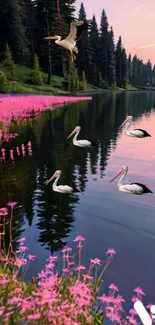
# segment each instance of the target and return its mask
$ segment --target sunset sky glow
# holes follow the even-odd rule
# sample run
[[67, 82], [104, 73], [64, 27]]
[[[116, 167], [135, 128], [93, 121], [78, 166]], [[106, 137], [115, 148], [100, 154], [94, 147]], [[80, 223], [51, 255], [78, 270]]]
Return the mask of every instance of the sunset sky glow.
[[[93, 1], [87, 0], [83, 0], [84, 5], [86, 10], [88, 19], [92, 18], [93, 14], [95, 14], [98, 24], [100, 23], [100, 18], [103, 7], [106, 12], [108, 19], [109, 24], [113, 26], [116, 41], [120, 35], [122, 36], [123, 44], [126, 49], [128, 54], [130, 53], [133, 55], [135, 54], [145, 62], [150, 58], [151, 62], [155, 65], [155, 0], [146, 0], [148, 1], [140, 0], [103, 0], [105, 1], [99, 0]], [[79, 11], [81, 0], [77, 0], [76, 3], [77, 8], [77, 12]]]

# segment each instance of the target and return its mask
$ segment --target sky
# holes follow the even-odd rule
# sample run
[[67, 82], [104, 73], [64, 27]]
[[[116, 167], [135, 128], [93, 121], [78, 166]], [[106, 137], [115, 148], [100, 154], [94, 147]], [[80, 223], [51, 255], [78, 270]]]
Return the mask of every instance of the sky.
[[[137, 54], [137, 56], [145, 62], [147, 62], [149, 58], [154, 65], [155, 63], [155, 0], [96, 0], [92, 1], [88, 0], [83, 0], [87, 15], [87, 19], [92, 18], [93, 14], [95, 14], [98, 24], [100, 23], [100, 17], [103, 8], [106, 12], [109, 24], [113, 26], [116, 42], [120, 34], [122, 37], [123, 45], [127, 52], [127, 54], [131, 53], [132, 55]], [[79, 11], [81, 0], [76, 0], [76, 6], [77, 12]]]

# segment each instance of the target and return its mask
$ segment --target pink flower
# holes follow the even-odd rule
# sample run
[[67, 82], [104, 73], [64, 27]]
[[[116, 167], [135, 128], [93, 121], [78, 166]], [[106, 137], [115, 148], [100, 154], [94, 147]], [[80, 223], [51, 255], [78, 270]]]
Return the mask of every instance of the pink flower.
[[87, 274], [84, 274], [82, 275], [85, 281], [87, 278], [89, 280], [93, 280], [93, 276], [91, 276]]
[[0, 216], [7, 216], [8, 215], [8, 211], [7, 208], [0, 208]]
[[17, 250], [17, 253], [24, 252], [29, 248], [25, 246], [20, 245], [22, 246], [19, 247], [19, 250]]
[[85, 267], [81, 265], [82, 266], [78, 266], [76, 269], [76, 271], [86, 270], [85, 269], [87, 268]]
[[137, 301], [138, 299], [138, 297], [137, 296], [133, 296], [131, 300], [133, 303]]
[[16, 206], [17, 202], [8, 202], [8, 207], [9, 205], [12, 209]]
[[63, 253], [69, 252], [73, 249], [70, 247], [66, 246], [60, 251]]
[[116, 251], [112, 248], [108, 248], [105, 254], [107, 255], [114, 256], [116, 253]]
[[70, 272], [71, 271], [67, 268], [63, 268], [63, 272], [66, 273]]
[[98, 265], [102, 264], [101, 263], [101, 260], [97, 258], [93, 259], [91, 259], [91, 263]]
[[133, 325], [137, 325], [137, 323], [136, 319], [132, 318], [134, 317], [127, 316], [127, 320], [128, 319], [130, 323], [128, 324]]
[[109, 287], [109, 289], [116, 291], [119, 291], [118, 287], [114, 284], [111, 284]]
[[28, 255], [28, 259], [31, 261], [34, 261], [36, 257], [35, 255]]
[[144, 295], [145, 297], [145, 293], [144, 293], [142, 288], [138, 287], [137, 286], [134, 290], [134, 292], [135, 292], [140, 295]]
[[57, 261], [57, 256], [49, 256], [47, 260], [46, 261], [50, 263], [56, 263]]
[[40, 319], [41, 315], [42, 314], [38, 313], [36, 314], [28, 315], [27, 318], [30, 322], [31, 321], [35, 320]]
[[86, 239], [80, 235], [78, 236], [74, 239], [74, 242], [83, 241]]
[[23, 238], [18, 239], [17, 241], [18, 243], [22, 243], [27, 239], [23, 237]]
[[130, 308], [132, 309], [129, 309], [129, 313], [132, 315], [137, 315], [137, 313], [135, 309], [134, 308]]

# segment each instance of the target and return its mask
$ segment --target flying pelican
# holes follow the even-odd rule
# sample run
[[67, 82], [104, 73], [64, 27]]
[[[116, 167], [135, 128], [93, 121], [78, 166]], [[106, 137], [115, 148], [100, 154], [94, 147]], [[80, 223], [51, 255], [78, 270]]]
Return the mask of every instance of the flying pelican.
[[120, 170], [114, 177], [110, 182], [110, 183], [116, 179], [119, 175], [122, 175], [119, 181], [118, 182], [117, 186], [119, 191], [131, 194], [135, 194], [140, 195], [148, 193], [154, 193], [149, 189], [148, 189], [146, 185], [139, 183], [132, 183], [123, 185], [122, 182], [126, 175], [128, 171], [128, 166], [122, 166]]
[[79, 192], [78, 190], [67, 185], [57, 185], [57, 183], [61, 175], [61, 170], [57, 170], [50, 179], [45, 182], [45, 185], [48, 185], [55, 177], [55, 180], [52, 186], [53, 191], [60, 193], [69, 194], [76, 193], [74, 192]]
[[75, 128], [67, 138], [68, 140], [72, 135], [76, 134], [75, 135], [73, 139], [73, 143], [75, 146], [82, 147], [91, 147], [96, 146], [96, 143], [91, 140], [77, 140], [77, 138], [80, 132], [81, 128], [80, 126], [76, 126]]
[[65, 39], [61, 40], [61, 36], [56, 36], [58, 35], [52, 36], [48, 36], [43, 39], [48, 40], [55, 39], [55, 43], [65, 49], [69, 51], [70, 51], [72, 62], [76, 59], [76, 55], [75, 57], [74, 53], [78, 54], [78, 49], [76, 46], [76, 42], [78, 41], [82, 34], [84, 30], [87, 30], [90, 26], [90, 24], [91, 20], [83, 20], [79, 21], [75, 21], [70, 24], [70, 30], [69, 34]]
[[133, 121], [133, 116], [128, 116], [125, 121], [121, 124], [120, 128], [121, 128], [126, 124], [125, 130], [125, 134], [128, 136], [140, 138], [149, 137], [151, 137], [151, 135], [146, 131], [142, 129], [138, 129], [128, 130], [128, 129]]

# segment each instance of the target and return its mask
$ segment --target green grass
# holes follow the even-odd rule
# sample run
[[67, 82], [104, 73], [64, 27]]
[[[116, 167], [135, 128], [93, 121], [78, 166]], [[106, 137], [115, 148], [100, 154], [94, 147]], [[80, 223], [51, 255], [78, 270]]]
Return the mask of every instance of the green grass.
[[[43, 84], [41, 85], [32, 85], [30, 82], [30, 75], [32, 70], [29, 68], [24, 66], [18, 65], [16, 65], [16, 78], [19, 82], [16, 84], [12, 84], [11, 82], [11, 87], [10, 92], [13, 93], [22, 93], [33, 94], [54, 95], [64, 95], [69, 93], [63, 90], [63, 82], [64, 78], [59, 76], [53, 75], [52, 74], [51, 80], [51, 84], [47, 86], [47, 80], [48, 76], [46, 72], [41, 72], [42, 74], [43, 80]], [[100, 92], [104, 92], [108, 90], [106, 89], [101, 88], [88, 84], [88, 88], [86, 90], [78, 92], [78, 96], [88, 92], [93, 92], [91, 93]], [[127, 91], [137, 90], [136, 88], [131, 86], [132, 85], [127, 85], [126, 89], [121, 88], [117, 88], [111, 91]], [[5, 72], [1, 66], [0, 64], [0, 70], [4, 71]]]

